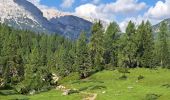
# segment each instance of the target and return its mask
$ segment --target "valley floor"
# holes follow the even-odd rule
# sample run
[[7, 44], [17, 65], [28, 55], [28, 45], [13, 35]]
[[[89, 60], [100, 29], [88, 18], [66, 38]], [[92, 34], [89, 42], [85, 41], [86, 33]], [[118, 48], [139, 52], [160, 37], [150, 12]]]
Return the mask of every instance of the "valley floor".
[[[76, 89], [80, 91], [79, 93], [76, 93], [65, 96], [62, 95], [62, 91], [54, 89], [50, 91], [46, 92], [45, 92], [31, 96], [17, 95], [10, 95], [6, 96], [4, 95], [0, 95], [0, 100], [12, 100], [10, 99], [17, 100], [23, 99], [36, 100], [82, 100], [83, 98], [89, 100], [94, 100], [92, 99], [99, 100], [170, 100], [170, 70], [166, 69], [151, 70], [149, 69], [131, 69], [129, 74], [125, 74], [129, 77], [125, 80], [120, 80], [119, 77], [123, 75], [116, 70], [114, 71], [103, 71], [95, 74], [88, 78], [83, 80], [74, 80], [74, 76], [73, 74], [69, 80], [69, 75], [65, 80], [62, 85], [70, 89]], [[139, 81], [139, 77], [143, 76]], [[76, 79], [76, 75], [75, 78]]]

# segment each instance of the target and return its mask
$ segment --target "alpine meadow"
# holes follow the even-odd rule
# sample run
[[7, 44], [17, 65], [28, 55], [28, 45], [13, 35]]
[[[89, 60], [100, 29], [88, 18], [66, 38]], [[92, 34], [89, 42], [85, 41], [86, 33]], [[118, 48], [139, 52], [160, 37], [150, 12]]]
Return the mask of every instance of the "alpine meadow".
[[170, 100], [170, 6], [170, 0], [104, 0], [106, 1], [98, 0], [58, 0], [51, 1], [49, 0], [0, 0], [0, 100]]

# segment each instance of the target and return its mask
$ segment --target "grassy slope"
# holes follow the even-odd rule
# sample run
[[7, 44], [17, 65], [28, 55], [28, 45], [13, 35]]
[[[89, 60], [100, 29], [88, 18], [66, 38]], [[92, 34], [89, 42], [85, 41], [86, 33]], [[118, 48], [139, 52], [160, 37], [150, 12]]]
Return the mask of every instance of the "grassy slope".
[[[93, 75], [87, 79], [79, 81], [70, 81], [66, 83], [64, 83], [66, 87], [79, 89], [83, 92], [98, 93], [97, 100], [142, 100], [145, 98], [146, 94], [156, 94], [161, 95], [158, 100], [170, 100], [170, 87], [168, 88], [161, 85], [170, 84], [170, 70], [164, 69], [155, 70], [143, 69], [131, 69], [129, 74], [127, 74], [128, 78], [127, 80], [121, 80], [117, 79], [122, 75], [116, 71], [103, 71]], [[46, 92], [32, 96], [26, 96], [32, 100], [81, 100], [81, 98], [85, 96], [83, 93], [78, 94], [74, 94], [67, 96], [62, 96], [62, 93], [56, 90], [52, 90], [48, 92]], [[21, 95], [5, 96], [1, 96], [0, 94], [0, 100], [7, 100], [15, 97], [22, 97]], [[139, 75], [145, 76], [144, 77], [144, 79], [138, 81], [137, 79]], [[104, 92], [106, 93], [101, 93]]]
[[14, 99], [21, 100], [19, 99], [23, 100], [27, 100], [25, 99], [29, 98], [29, 100], [75, 100], [76, 97], [78, 100], [81, 100], [82, 97], [78, 94], [75, 94], [67, 96], [62, 96], [62, 92], [56, 90], [52, 90], [50, 91], [38, 94], [31, 96], [20, 95], [16, 95], [4, 96], [0, 95], [0, 100], [11, 100], [13, 99], [16, 100]]

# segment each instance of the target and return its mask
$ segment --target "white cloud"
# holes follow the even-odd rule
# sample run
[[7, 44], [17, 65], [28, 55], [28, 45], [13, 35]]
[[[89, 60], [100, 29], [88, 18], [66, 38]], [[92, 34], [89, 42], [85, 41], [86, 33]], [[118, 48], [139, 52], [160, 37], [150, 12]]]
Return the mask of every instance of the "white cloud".
[[124, 21], [119, 22], [120, 29], [124, 32], [125, 32], [127, 26], [129, 21], [130, 21], [134, 22], [137, 26], [141, 24], [143, 20], [144, 21], [146, 21], [144, 22], [149, 21], [150, 21], [151, 24], [154, 25], [160, 22], [162, 20], [150, 18], [144, 15], [143, 16], [139, 15], [136, 17], [128, 17], [123, 20]]
[[158, 20], [170, 17], [170, 0], [165, 0], [165, 2], [161, 1], [158, 1], [155, 6], [150, 7], [148, 11], [145, 15], [146, 16], [150, 17], [148, 18], [156, 19], [160, 19]]
[[105, 12], [120, 13], [125, 14], [134, 13], [143, 9], [146, 8], [146, 4], [143, 2], [138, 3], [138, 0], [118, 0], [115, 2], [109, 3], [104, 5], [104, 7], [103, 7]]
[[[128, 23], [130, 20], [134, 22], [137, 26], [138, 25], [143, 21], [141, 20], [148, 20], [153, 24], [155, 24], [162, 20], [162, 19], [170, 17], [170, 0], [160, 1], [158, 1], [155, 5], [155, 6], [150, 7], [146, 13], [132, 17], [128, 17], [129, 15], [138, 14], [138, 12], [146, 8], [147, 8], [147, 6], [146, 4], [142, 2], [138, 2], [138, 0], [117, 0], [114, 2], [112, 2], [104, 4], [99, 4], [100, 0], [91, 0], [91, 2], [86, 4], [81, 5], [75, 8], [75, 11], [70, 13], [78, 16], [95, 19], [95, 18], [103, 20], [108, 22], [110, 21], [117, 21], [122, 31], [125, 31], [125, 27], [126, 28]], [[48, 15], [47, 17], [51, 18], [52, 17], [61, 12], [62, 11], [58, 11], [57, 8], [45, 6], [40, 4], [40, 0], [27, 0], [33, 3], [37, 6], [42, 10], [44, 14]], [[63, 2], [61, 5], [61, 7], [66, 8], [71, 7], [75, 0], [63, 0]], [[116, 20], [116, 17], [119, 17], [121, 13], [122, 16], [126, 16], [127, 17], [123, 20], [119, 21]], [[85, 2], [87, 0], [81, 0], [83, 3], [83, 1]]]
[[127, 26], [129, 22], [130, 21], [134, 22], [138, 27], [139, 23], [140, 25], [142, 21], [146, 21], [150, 19], [143, 17], [145, 16], [138, 15], [140, 16], [134, 17], [125, 18], [121, 23], [120, 21], [119, 25], [120, 27], [123, 32], [125, 32]]
[[76, 0], [62, 0], [63, 2], [60, 6], [63, 8], [68, 8], [72, 6], [75, 1]]
[[88, 17], [91, 18], [95, 18], [107, 21], [112, 20], [113, 20], [114, 16], [114, 14], [110, 15], [112, 13], [105, 13], [102, 11], [102, 7], [101, 6], [97, 6], [93, 4], [87, 3], [89, 4], [85, 4], [80, 6], [76, 8], [75, 7], [75, 11], [74, 14], [78, 16]]
[[40, 4], [40, 1], [42, 0], [27, 0], [32, 3], [40, 9], [43, 14], [43, 16], [47, 18], [48, 19], [50, 19], [57, 16], [59, 13], [61, 15], [60, 11], [56, 8], [55, 7], [51, 7], [44, 5]]
[[36, 6], [41, 10], [51, 8], [53, 7], [49, 7], [45, 5], [40, 4], [40, 1], [42, 0], [27, 0]]
[[115, 21], [115, 17], [119, 14], [121, 13], [122, 14], [132, 14], [132, 13], [140, 11], [144, 9], [145, 7], [146, 9], [146, 4], [142, 2], [138, 2], [138, 0], [118, 0], [115, 2], [111, 2], [111, 3], [95, 5], [96, 4], [89, 3], [78, 6], [80, 7], [75, 8], [75, 14], [79, 16], [83, 16], [88, 17], [95, 18], [107, 21]]

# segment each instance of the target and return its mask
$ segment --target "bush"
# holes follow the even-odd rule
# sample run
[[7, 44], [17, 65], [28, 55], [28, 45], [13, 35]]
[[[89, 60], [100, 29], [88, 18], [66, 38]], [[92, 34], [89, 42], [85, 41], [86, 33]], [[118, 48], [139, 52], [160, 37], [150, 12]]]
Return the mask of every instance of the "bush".
[[77, 90], [71, 90], [73, 89], [69, 90], [69, 94], [68, 92], [69, 96], [70, 94], [79, 93], [79, 91]]
[[126, 75], [122, 75], [122, 76], [118, 78], [121, 80], [126, 80], [127, 78], [127, 76]]
[[1, 90], [0, 93], [2, 95], [11, 95], [18, 94], [13, 90]]
[[140, 80], [144, 79], [144, 76], [140, 75], [138, 76], [138, 80]]
[[112, 64], [106, 64], [105, 67], [106, 70], [115, 70], [115, 66], [114, 68]]
[[144, 100], [156, 100], [162, 95], [154, 94], [146, 94], [146, 96]]
[[119, 73], [130, 73], [128, 70], [130, 69], [123, 67], [118, 67], [117, 69]]
[[61, 84], [72, 81], [79, 80], [79, 74], [77, 73], [71, 73], [71, 74], [67, 76], [60, 79], [59, 80], [59, 84]]
[[1, 90], [10, 90], [14, 88], [9, 84], [6, 84], [2, 87], [0, 87]]
[[20, 94], [25, 94], [29, 93], [30, 89], [31, 90], [29, 86], [24, 85], [23, 83], [19, 83], [19, 84], [15, 86], [15, 91]]
[[165, 84], [161, 86], [164, 86], [162, 87], [170, 88], [170, 84]]

